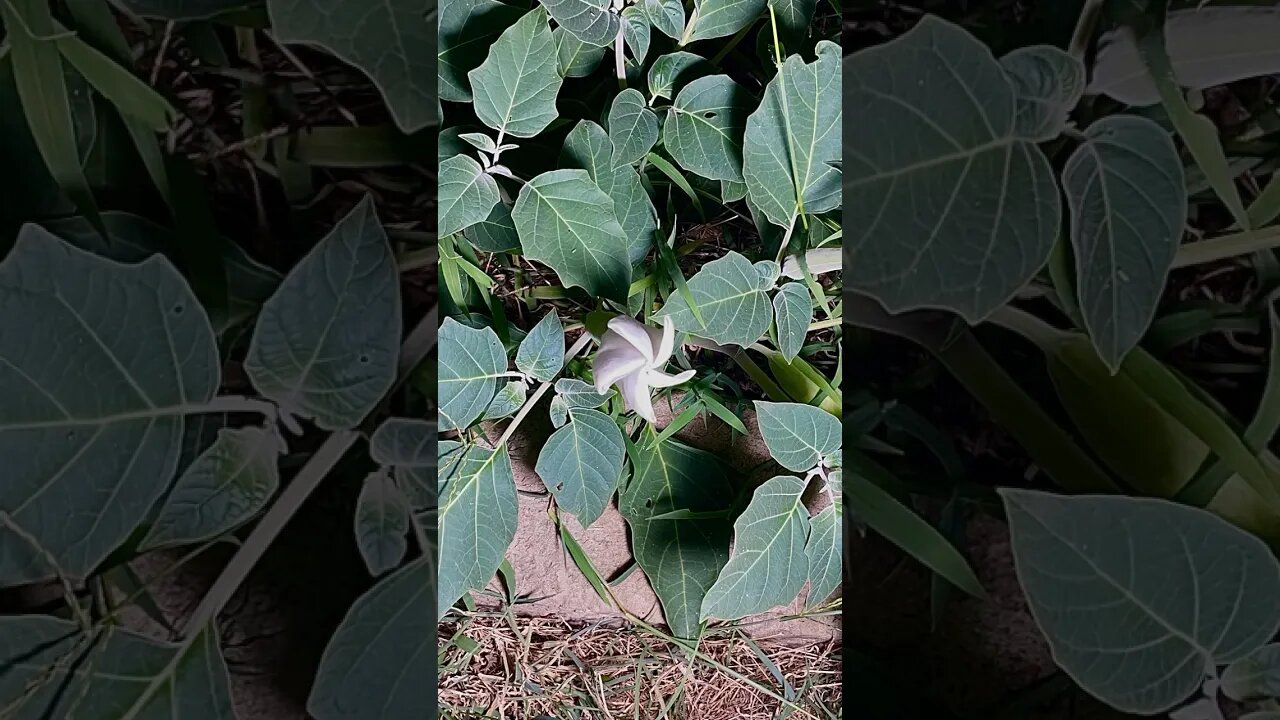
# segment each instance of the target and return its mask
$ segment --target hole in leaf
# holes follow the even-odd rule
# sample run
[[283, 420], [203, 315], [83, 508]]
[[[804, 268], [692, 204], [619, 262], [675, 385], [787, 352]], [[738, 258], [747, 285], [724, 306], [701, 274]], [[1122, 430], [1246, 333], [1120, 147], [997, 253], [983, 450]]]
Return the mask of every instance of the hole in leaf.
[[370, 363], [370, 357], [366, 354], [361, 354], [358, 358], [358, 362], [363, 365]]
[[181, 304], [178, 304], [173, 307], [171, 311], [173, 315], [177, 316], [181, 316], [185, 311], [185, 305]]
[[708, 111], [703, 113], [704, 119], [710, 120], [716, 117], [717, 113], [713, 111]]

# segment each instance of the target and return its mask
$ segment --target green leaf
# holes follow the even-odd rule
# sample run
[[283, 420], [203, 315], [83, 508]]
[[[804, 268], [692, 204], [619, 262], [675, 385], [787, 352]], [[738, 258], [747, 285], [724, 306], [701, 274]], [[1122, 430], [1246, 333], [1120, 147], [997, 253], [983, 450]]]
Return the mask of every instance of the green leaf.
[[435, 470], [437, 466], [437, 424], [422, 420], [392, 417], [383, 422], [370, 438], [370, 456], [382, 466], [394, 467], [396, 479], [401, 489], [415, 510], [425, 510], [436, 506]]
[[808, 577], [808, 560], [805, 554], [806, 539], [809, 532], [809, 516], [801, 500], [806, 481], [790, 476], [775, 476], [757, 488], [748, 506], [734, 523], [734, 553], [715, 583], [708, 591], [702, 603], [701, 617], [734, 620], [788, 603], [798, 594]]
[[1221, 673], [1221, 686], [1223, 694], [1239, 702], [1254, 702], [1272, 698], [1280, 697], [1280, 644], [1267, 644], [1248, 655], [1233, 662]]
[[808, 291], [802, 282], [790, 282], [781, 286], [778, 293], [773, 297], [773, 304], [779, 349], [785, 359], [789, 362], [798, 355], [803, 345], [813, 313], [813, 305]]
[[570, 409], [578, 408], [591, 409], [599, 407], [609, 400], [611, 393], [603, 394], [597, 393], [592, 385], [576, 378], [561, 378], [555, 382], [555, 393], [550, 406], [550, 415], [554, 426], [558, 428], [564, 425], [567, 420]]
[[122, 4], [137, 15], [144, 17], [178, 21], [201, 20], [212, 18], [218, 15], [238, 10], [243, 10], [258, 4], [256, 0], [123, 0]]
[[143, 718], [150, 720], [235, 720], [236, 715], [230, 695], [228, 670], [219, 648], [215, 628], [207, 627], [183, 645], [164, 643], [107, 624], [93, 644], [87, 644], [76, 624], [54, 617], [29, 615], [0, 617], [0, 679], [0, 705], [13, 720], [84, 717]]
[[364, 72], [379, 89], [398, 127], [408, 134], [437, 123], [438, 104], [436, 70], [437, 33], [425, 2], [394, 2], [371, 4], [358, 0], [343, 0], [321, 3], [310, 0], [266, 0], [275, 39], [285, 43], [299, 43], [322, 48]]
[[557, 118], [556, 97], [563, 82], [558, 66], [558, 56], [544, 10], [534, 9], [505, 31], [491, 47], [485, 61], [467, 74], [472, 84], [475, 114], [486, 125], [504, 134], [519, 138], [534, 137]]
[[287, 411], [313, 420], [321, 429], [332, 430], [356, 427], [390, 389], [395, 379], [402, 325], [398, 273], [395, 258], [371, 200], [367, 196], [289, 272], [274, 295], [262, 307], [243, 367], [257, 390]]
[[713, 180], [743, 181], [743, 135], [754, 103], [745, 90], [725, 74], [695, 79], [681, 90], [672, 106], [671, 114], [663, 128], [664, 144], [674, 160], [687, 170]]
[[636, 5], [630, 5], [621, 12], [625, 44], [631, 51], [636, 62], [642, 64], [647, 56], [651, 38], [649, 18], [643, 9]]
[[[156, 256], [138, 265], [121, 265], [71, 247], [34, 225], [20, 231], [15, 247], [0, 265], [0, 408], [0, 457], [6, 458], [4, 483], [0, 483], [0, 508], [74, 579], [84, 577], [133, 531], [173, 478], [181, 445], [185, 414], [199, 410], [212, 399], [220, 383], [217, 350], [208, 318], [184, 281], [168, 261]], [[51, 578], [55, 573], [35, 548], [0, 527], [0, 586]]]
[[[727, 520], [715, 513], [727, 511], [732, 503], [732, 491], [725, 468], [715, 456], [683, 445], [673, 440], [658, 443], [649, 438], [633, 450], [634, 475], [619, 496], [619, 509], [630, 527], [635, 558], [661, 602], [666, 623], [675, 637], [692, 638], [699, 636], [700, 610], [706, 592], [713, 584], [728, 560], [731, 528]], [[681, 510], [702, 514], [691, 520], [656, 520], [652, 518]]]
[[679, 39], [684, 32], [686, 17], [683, 3], [679, 0], [642, 0], [642, 6], [653, 27], [673, 39]]
[[558, 66], [560, 74], [566, 78], [575, 77], [584, 77], [593, 72], [605, 55], [606, 48], [590, 45], [583, 42], [562, 27], [558, 27], [553, 30], [553, 37], [557, 50]]
[[499, 203], [500, 195], [496, 180], [484, 170], [476, 160], [466, 155], [458, 155], [440, 162], [437, 183], [438, 228], [441, 235], [454, 234], [485, 220]]
[[680, 44], [685, 45], [696, 41], [732, 35], [753, 22], [766, 9], [766, 0], [703, 0], [695, 3], [694, 12], [685, 30]]
[[762, 278], [757, 265], [777, 265], [766, 261], [753, 266], [746, 258], [732, 250], [723, 257], [708, 263], [687, 283], [705, 323], [701, 325], [681, 295], [670, 298], [661, 312], [670, 315], [677, 329], [714, 340], [719, 343], [737, 345], [745, 347], [759, 340], [768, 330], [772, 315], [772, 307], [767, 292], [773, 285]]
[[1209, 513], [1161, 500], [1112, 496], [1058, 496], [1026, 490], [1001, 489], [1009, 520], [1017, 573], [1035, 618], [1050, 643], [1056, 662], [1086, 690], [1108, 704], [1125, 712], [1153, 715], [1172, 709], [1199, 689], [1209, 668], [1243, 658], [1268, 642], [1280, 627], [1280, 607], [1273, 602], [1280, 589], [1280, 568], [1266, 545]]
[[810, 584], [806, 605], [813, 607], [823, 602], [841, 586], [843, 563], [843, 491], [840, 470], [830, 473], [827, 481], [832, 502], [821, 510], [810, 519], [810, 533], [805, 549], [808, 562], [808, 576]]
[[371, 575], [377, 577], [399, 566], [407, 550], [407, 536], [410, 526], [410, 505], [393, 478], [383, 472], [374, 472], [366, 476], [358, 497], [355, 515], [355, 535], [361, 556]]
[[817, 0], [769, 0], [768, 4], [773, 7], [776, 18], [777, 31], [780, 40], [785, 46], [798, 49], [800, 45], [809, 33], [817, 6]]
[[654, 97], [671, 98], [688, 83], [694, 79], [714, 71], [714, 66], [701, 56], [683, 50], [658, 57], [648, 72], [647, 78], [650, 94]]
[[628, 240], [615, 214], [613, 200], [599, 188], [584, 170], [555, 170], [540, 174], [522, 187], [512, 212], [512, 217], [526, 255], [529, 259], [546, 264], [556, 271], [563, 285], [582, 287], [590, 294], [625, 302], [631, 280], [631, 266], [627, 259]]
[[578, 408], [569, 411], [570, 421], [551, 435], [539, 453], [535, 470], [560, 507], [573, 514], [584, 527], [588, 527], [599, 518], [607, 506], [620, 481], [625, 451], [622, 433], [612, 418], [596, 410]]
[[[104, 54], [74, 35], [66, 35], [57, 39], [57, 46], [64, 59], [78, 71], [88, 83], [104, 97], [115, 105], [120, 112], [144, 122], [147, 128], [157, 131], [165, 130], [176, 112], [166, 99], [155, 90]], [[56, 25], [58, 32], [68, 32], [60, 25]]]
[[[841, 159], [840, 47], [822, 40], [817, 47], [817, 60], [807, 64], [798, 55], [788, 58], [768, 85], [759, 108], [749, 116], [745, 132], [743, 173], [749, 197], [773, 224], [787, 228], [800, 213], [816, 214], [833, 210], [841, 205], [841, 173], [836, 167]], [[884, 146], [892, 144], [892, 138], [883, 137], [874, 141]], [[869, 139], [874, 133], [869, 131], [854, 136]]]
[[1067, 197], [1078, 284], [1078, 297], [1086, 328], [1104, 362], [1115, 371], [1126, 353], [1141, 339], [1152, 321], [1183, 233], [1187, 212], [1187, 200], [1181, 160], [1168, 135], [1155, 123], [1144, 118], [1122, 115], [1105, 118], [1088, 127], [1084, 141], [1069, 158], [1063, 170], [1063, 187]]
[[958, 26], [928, 15], [910, 31], [891, 42], [855, 53], [845, 63], [844, 105], [858, 108], [863, 129], [846, 140], [844, 193], [851, 203], [844, 213], [860, 220], [852, 226], [852, 286], [876, 299], [892, 312], [923, 307], [941, 307], [958, 313], [973, 324], [1013, 297], [1046, 262], [1059, 232], [1061, 202], [1051, 166], [1035, 144], [1023, 138], [1017, 128], [1017, 95], [1006, 73], [984, 45]]
[[584, 43], [599, 47], [611, 45], [620, 27], [620, 18], [610, 11], [610, 0], [546, 0], [542, 5], [559, 26], [563, 27]]
[[201, 542], [221, 535], [247, 522], [263, 508], [279, 487], [278, 461], [282, 451], [281, 442], [274, 432], [262, 428], [220, 429], [214, 443], [186, 468], [167, 497], [151, 529], [140, 545], [141, 550]]
[[830, 456], [841, 448], [841, 433], [840, 420], [829, 412], [813, 406], [799, 403], [779, 403], [763, 401], [754, 401], [761, 434], [773, 458], [783, 467], [796, 472], [805, 472], [817, 466], [821, 460]]
[[468, 591], [485, 586], [494, 575], [515, 535], [517, 519], [517, 498], [510, 460], [505, 446], [494, 451], [471, 444], [440, 465], [440, 471], [445, 490], [439, 514], [439, 558], [438, 619], [442, 619], [451, 606]]
[[609, 137], [613, 148], [611, 160], [613, 166], [634, 164], [640, 160], [653, 148], [658, 138], [658, 124], [656, 115], [647, 106], [643, 95], [637, 90], [629, 88], [619, 93], [614, 99], [610, 109], [608, 119]]
[[491, 328], [474, 329], [463, 325], [452, 318], [445, 318], [439, 330], [438, 366], [440, 374], [438, 381], [439, 397], [439, 427], [441, 431], [465, 429], [479, 419], [492, 400], [497, 386], [497, 380], [507, 369], [507, 359], [502, 344]]
[[467, 75], [483, 62], [490, 47], [498, 37], [523, 14], [520, 8], [495, 0], [448, 0], [439, 7], [438, 89], [440, 99], [455, 102], [471, 102], [473, 89]]
[[502, 252], [520, 248], [519, 238], [511, 218], [511, 208], [503, 202], [496, 203], [485, 219], [471, 226], [464, 231], [463, 236], [475, 249], [487, 252]]
[[580, 168], [586, 170], [594, 183], [613, 200], [614, 212], [627, 239], [627, 259], [633, 265], [643, 260], [653, 245], [653, 237], [656, 226], [656, 211], [636, 169], [628, 165], [615, 164], [612, 158], [616, 148], [603, 129], [592, 121], [580, 121], [566, 138], [561, 155], [561, 165], [566, 168]]
[[307, 703], [307, 712], [318, 720], [363, 720], [367, 718], [406, 718], [425, 717], [436, 708], [435, 695], [423, 688], [434, 687], [436, 682], [436, 634], [432, 590], [434, 570], [429, 557], [422, 557], [383, 580], [354, 604], [326, 648]]
[[565, 351], [565, 341], [563, 327], [556, 311], [552, 308], [535, 326], [520, 344], [515, 360], [516, 368], [540, 381], [548, 382], [554, 379], [563, 366]]
[[523, 381], [516, 380], [507, 382], [497, 393], [483, 415], [482, 420], [495, 420], [505, 418], [517, 412], [527, 399], [527, 388]]
[[1016, 128], [1019, 135], [1028, 140], [1042, 142], [1054, 140], [1065, 127], [1070, 113], [1078, 103], [1084, 91], [1085, 70], [1080, 60], [1053, 46], [1038, 45], [1019, 48], [1002, 57], [999, 62], [1011, 81], [1016, 97]]

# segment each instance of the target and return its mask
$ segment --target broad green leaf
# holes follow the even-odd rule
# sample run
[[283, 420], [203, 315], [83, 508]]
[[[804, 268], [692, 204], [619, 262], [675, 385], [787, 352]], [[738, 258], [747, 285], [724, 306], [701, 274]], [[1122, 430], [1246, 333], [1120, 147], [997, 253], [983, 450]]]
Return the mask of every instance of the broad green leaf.
[[620, 18], [610, 11], [610, 0], [546, 0], [542, 4], [558, 26], [563, 27], [584, 43], [599, 47], [611, 45], [620, 27]]
[[611, 106], [608, 119], [609, 137], [613, 148], [611, 161], [613, 166], [634, 164], [647, 155], [656, 143], [658, 136], [657, 116], [647, 106], [643, 95], [637, 90], [629, 88], [616, 95]]
[[808, 559], [804, 552], [809, 530], [809, 516], [801, 498], [807, 482], [793, 476], [775, 476], [756, 489], [748, 506], [734, 524], [734, 551], [732, 557], [704, 598], [701, 613], [703, 619], [735, 620], [788, 603], [798, 594], [808, 577]]
[[[727, 511], [732, 503], [732, 490], [725, 467], [715, 456], [669, 439], [660, 443], [648, 438], [639, 443], [632, 458], [635, 472], [619, 497], [619, 509], [631, 529], [632, 545], [636, 560], [661, 602], [666, 623], [675, 637], [694, 638], [699, 635], [701, 606], [706, 593], [716, 580], [729, 558], [731, 526], [720, 513]], [[655, 520], [651, 518], [682, 510], [701, 514], [690, 520]]]
[[768, 0], [768, 4], [773, 7], [776, 20], [778, 36], [783, 45], [789, 48], [798, 48], [809, 33], [817, 6], [817, 0]]
[[1038, 142], [1053, 140], [1060, 134], [1066, 125], [1069, 113], [1074, 109], [1084, 91], [1085, 70], [1081, 61], [1053, 46], [1039, 45], [1016, 49], [1001, 58], [1000, 63], [1012, 83], [1016, 97], [1016, 130], [1023, 138]]
[[[1165, 44], [1178, 85], [1193, 89], [1204, 89], [1247, 78], [1280, 73], [1280, 49], [1273, 40], [1280, 31], [1280, 17], [1272, 7], [1210, 6], [1196, 9], [1169, 12], [1164, 28]], [[1100, 39], [1088, 93], [1104, 94], [1128, 105], [1145, 106], [1160, 103], [1160, 95], [1142, 58], [1132, 30], [1121, 28], [1104, 34]]]
[[527, 399], [527, 387], [523, 381], [515, 380], [507, 383], [498, 391], [482, 417], [482, 420], [495, 420], [505, 418], [517, 412]]
[[436, 683], [436, 624], [430, 617], [436, 614], [432, 590], [434, 575], [430, 557], [422, 557], [382, 581], [354, 604], [325, 649], [307, 704], [307, 712], [318, 720], [364, 720], [368, 718], [423, 718], [436, 709], [436, 699], [430, 688]]
[[640, 0], [644, 11], [648, 17], [652, 26], [672, 39], [679, 39], [685, 30], [685, 12], [683, 3], [679, 0]]
[[606, 48], [587, 44], [583, 42], [562, 27], [558, 27], [553, 30], [553, 37], [557, 50], [558, 68], [561, 75], [567, 78], [574, 77], [585, 77], [595, 70], [605, 55]]
[[550, 415], [554, 426], [558, 428], [564, 425], [567, 420], [570, 409], [577, 408], [593, 409], [599, 407], [609, 400], [610, 394], [601, 394], [596, 392], [594, 386], [576, 378], [561, 378], [555, 382], [555, 393], [550, 406]]
[[766, 282], [757, 267], [740, 254], [731, 251], [725, 256], [708, 263], [687, 283], [706, 325], [700, 323], [680, 293], [669, 299], [662, 312], [670, 315], [677, 329], [724, 344], [731, 344], [745, 347], [759, 340], [768, 330], [772, 316], [772, 307], [767, 292], [772, 286], [772, 282]]
[[233, 11], [243, 10], [257, 4], [256, 0], [123, 0], [122, 4], [134, 13], [142, 17], [179, 21], [202, 20]]
[[852, 286], [876, 299], [892, 312], [923, 307], [947, 308], [975, 323], [1003, 304], [1046, 263], [1059, 231], [1061, 202], [1051, 166], [1036, 146], [1017, 133], [1017, 95], [1006, 73], [987, 48], [960, 27], [928, 15], [910, 31], [895, 40], [851, 55], [844, 64], [844, 105], [859, 108], [858, 130], [845, 140], [845, 228], [851, 230]]
[[642, 64], [648, 52], [651, 36], [649, 18], [643, 9], [635, 4], [625, 8], [621, 14], [623, 26], [625, 44], [631, 51], [636, 62]]
[[578, 408], [569, 411], [570, 421], [551, 435], [539, 453], [535, 470], [560, 507], [574, 515], [584, 527], [589, 527], [605, 510], [620, 481], [625, 451], [622, 433], [612, 418], [596, 410]]
[[466, 155], [457, 155], [440, 163], [437, 182], [438, 198], [437, 202], [439, 234], [444, 235], [454, 234], [485, 220], [499, 203], [500, 195], [496, 180], [484, 170], [476, 160]]
[[520, 344], [515, 360], [516, 368], [538, 380], [546, 382], [553, 380], [563, 367], [565, 351], [565, 340], [563, 327], [556, 311], [552, 308], [535, 326]]
[[462, 449], [452, 461], [442, 463], [440, 470], [445, 490], [439, 513], [439, 556], [438, 619], [442, 619], [451, 606], [468, 591], [482, 587], [493, 577], [515, 535], [517, 516], [517, 498], [510, 460], [505, 446], [495, 451], [472, 445]]
[[355, 427], [374, 408], [394, 383], [402, 328], [398, 270], [389, 242], [370, 200], [367, 196], [323, 238], [288, 274], [274, 295], [264, 304], [253, 333], [244, 368], [257, 390], [288, 412], [312, 419], [320, 428], [330, 430]]
[[663, 127], [664, 144], [674, 160], [687, 170], [713, 180], [743, 181], [743, 136], [754, 102], [743, 88], [724, 74], [695, 79], [681, 89], [672, 106], [670, 116]]
[[1207, 669], [1245, 657], [1271, 639], [1280, 627], [1280, 607], [1273, 602], [1280, 589], [1280, 569], [1267, 546], [1208, 512], [1160, 500], [1114, 496], [1060, 496], [1025, 490], [1003, 489], [1001, 493], [1008, 515], [1018, 576], [1038, 624], [1048, 639], [1057, 663], [1092, 695], [1124, 712], [1153, 715], [1163, 713], [1184, 701], [1202, 685]]
[[1221, 688], [1224, 694], [1239, 702], [1254, 702], [1270, 698], [1280, 697], [1280, 644], [1268, 644], [1246, 656], [1231, 663], [1221, 674]]
[[1187, 213], [1187, 200], [1181, 160], [1169, 136], [1155, 123], [1144, 118], [1119, 115], [1098, 120], [1085, 132], [1086, 139], [1069, 158], [1063, 170], [1063, 187], [1067, 197], [1078, 284], [1078, 298], [1085, 325], [1102, 359], [1114, 372], [1127, 352], [1140, 340], [1150, 325], [1183, 234]]
[[671, 98], [688, 83], [698, 77], [714, 72], [714, 66], [701, 56], [683, 50], [658, 57], [648, 72], [647, 78], [650, 94], [654, 97]]
[[381, 424], [370, 439], [370, 453], [372, 458], [381, 465], [394, 468], [397, 482], [415, 510], [423, 510], [434, 507], [436, 503], [434, 472], [437, 466], [437, 424], [423, 420], [400, 418], [389, 418]]
[[840, 470], [835, 470], [828, 477], [832, 502], [821, 510], [810, 519], [810, 534], [806, 544], [806, 554], [808, 561], [808, 576], [810, 584], [807, 605], [811, 607], [821, 604], [839, 588], [842, 580], [843, 560], [843, 493]]
[[544, 10], [536, 9], [529, 12], [504, 32], [491, 47], [484, 63], [468, 73], [473, 91], [475, 112], [481, 122], [505, 135], [520, 138], [534, 137], [557, 118], [556, 97], [563, 82], [558, 65], [558, 56]]
[[467, 75], [483, 62], [490, 47], [497, 38], [522, 15], [520, 8], [495, 0], [446, 0], [439, 9], [438, 42], [438, 86], [440, 99], [455, 102], [471, 102], [473, 89]]
[[636, 169], [628, 165], [616, 165], [612, 159], [615, 147], [603, 129], [592, 121], [580, 121], [566, 138], [561, 157], [561, 165], [566, 168], [580, 168], [587, 171], [591, 179], [613, 202], [614, 213], [627, 240], [627, 259], [633, 265], [643, 260], [653, 245], [653, 237], [656, 226], [656, 211]]
[[407, 534], [410, 528], [410, 505], [393, 478], [383, 472], [374, 472], [366, 476], [358, 497], [355, 515], [355, 535], [359, 551], [371, 575], [377, 577], [399, 566], [407, 551]]
[[4, 482], [0, 484], [0, 510], [41, 545], [41, 552], [0, 526], [0, 587], [48, 578], [55, 574], [43, 558], [46, 551], [70, 577], [83, 578], [134, 530], [173, 478], [181, 445], [185, 415], [201, 410], [213, 397], [220, 383], [218, 352], [208, 318], [183, 279], [166, 259], [155, 257], [136, 265], [123, 265], [77, 250], [32, 224], [21, 229], [15, 247], [0, 265], [0, 424], [0, 457], [5, 458]]
[[766, 0], [702, 0], [694, 4], [695, 8], [682, 37], [680, 45], [686, 45], [695, 41], [721, 37], [732, 35], [756, 20], [766, 8]]
[[235, 720], [236, 716], [229, 689], [229, 673], [218, 644], [218, 633], [210, 626], [182, 646], [160, 642], [108, 624], [101, 631], [102, 635], [90, 645], [75, 623], [48, 616], [25, 615], [0, 618], [0, 686], [0, 705], [11, 720], [38, 720], [80, 717], [143, 718], [147, 720]]
[[[788, 58], [768, 85], [759, 108], [748, 117], [744, 139], [743, 174], [750, 198], [773, 224], [787, 228], [800, 213], [816, 214], [839, 208], [841, 201], [841, 173], [835, 166], [841, 161], [840, 47], [823, 40], [818, 44], [816, 61], [807, 64], [798, 55]], [[860, 122], [858, 126], [866, 128], [857, 136], [870, 135], [875, 131], [871, 125]], [[884, 146], [893, 144], [892, 138], [883, 137], [875, 141]]]
[[798, 355], [803, 345], [813, 313], [813, 303], [803, 282], [790, 282], [781, 286], [772, 300], [774, 311], [779, 351], [788, 362]]
[[467, 228], [463, 233], [463, 237], [476, 249], [487, 252], [502, 252], [520, 248], [519, 238], [511, 218], [511, 208], [503, 202], [496, 203], [485, 219]]
[[755, 400], [755, 407], [762, 437], [772, 456], [783, 467], [796, 472], [805, 472], [817, 466], [821, 460], [830, 456], [841, 448], [841, 431], [840, 420], [832, 414], [814, 406], [798, 403], [780, 403]]
[[279, 487], [278, 461], [282, 452], [281, 440], [272, 431], [255, 427], [220, 430], [213, 445], [202, 453], [181, 475], [170, 492], [140, 549], [146, 549], [201, 542], [229, 532], [252, 518], [264, 507]]
[[364, 72], [378, 87], [398, 127], [408, 134], [437, 123], [438, 104], [436, 66], [437, 33], [430, 15], [435, 7], [427, 0], [410, 0], [373, 4], [357, 0], [337, 0], [320, 4], [311, 0], [266, 0], [275, 39], [285, 43], [299, 43], [322, 48]]
[[439, 427], [441, 431], [465, 429], [479, 419], [492, 400], [497, 386], [497, 378], [506, 373], [507, 359], [502, 344], [494, 331], [490, 328], [474, 329], [463, 325], [452, 318], [446, 318], [440, 326], [438, 351]]
[[528, 259], [546, 264], [556, 271], [563, 285], [582, 287], [590, 294], [625, 302], [631, 280], [631, 267], [627, 257], [628, 241], [615, 214], [614, 201], [582, 170], [553, 170], [535, 177], [521, 188], [511, 215]]

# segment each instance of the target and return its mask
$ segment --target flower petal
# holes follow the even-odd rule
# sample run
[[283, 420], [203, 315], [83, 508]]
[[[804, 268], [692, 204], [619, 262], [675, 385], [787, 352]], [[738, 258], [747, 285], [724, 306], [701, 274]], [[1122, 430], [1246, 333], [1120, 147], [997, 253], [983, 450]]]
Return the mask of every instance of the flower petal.
[[642, 380], [642, 373], [635, 373], [626, 376], [620, 380], [619, 385], [627, 408], [633, 410], [640, 416], [652, 424], [656, 423], [656, 418], [652, 404], [649, 387]]
[[[842, 269], [843, 259], [841, 248], [817, 248], [808, 251], [804, 256], [810, 272], [817, 275]], [[805, 275], [799, 264], [797, 256], [790, 256], [784, 262], [782, 268], [782, 275], [795, 279], [803, 279]]]
[[653, 387], [662, 388], [675, 386], [683, 383], [693, 378], [696, 370], [690, 369], [677, 374], [673, 376], [657, 370], [646, 370], [644, 379], [647, 385]]
[[627, 316], [618, 316], [611, 319], [608, 323], [609, 330], [606, 334], [606, 341], [610, 332], [624, 339], [644, 356], [649, 364], [654, 363], [654, 344], [645, 325]]
[[628, 344], [621, 347], [606, 347], [597, 354], [593, 369], [597, 393], [606, 393], [609, 387], [625, 376], [637, 373], [646, 366], [646, 358]]
[[674, 349], [675, 330], [674, 323], [669, 315], [664, 315], [661, 319], [663, 327], [660, 344], [655, 357], [655, 363], [651, 366], [656, 369], [664, 367], [667, 361], [670, 357]]

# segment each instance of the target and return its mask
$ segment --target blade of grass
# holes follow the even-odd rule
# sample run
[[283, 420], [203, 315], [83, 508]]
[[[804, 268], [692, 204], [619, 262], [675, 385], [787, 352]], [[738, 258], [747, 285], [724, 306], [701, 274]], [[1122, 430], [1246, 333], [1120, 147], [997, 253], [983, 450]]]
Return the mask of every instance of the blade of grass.
[[679, 266], [672, 247], [678, 223], [678, 218], [673, 216], [671, 224], [671, 232], [666, 243], [658, 242], [657, 244], [661, 262], [665, 265], [669, 275], [677, 290], [692, 312], [701, 328], [706, 328], [705, 321]]
[[1178, 249], [1172, 267], [1178, 268], [1207, 263], [1280, 247], [1280, 226], [1273, 226], [1256, 230], [1240, 232], [1209, 239], [1183, 244]]
[[690, 184], [680, 171], [668, 161], [655, 153], [651, 152], [646, 157], [647, 162], [655, 166], [689, 197], [698, 213], [699, 219], [705, 220], [706, 216], [700, 200]]
[[[158, 131], [166, 129], [176, 112], [169, 102], [152, 88], [106, 55], [73, 35], [64, 35], [55, 42], [63, 58], [70, 64], [102, 95], [113, 104], [122, 115], [142, 122], [148, 129]], [[59, 25], [54, 25], [61, 31], [66, 31]]]

